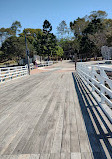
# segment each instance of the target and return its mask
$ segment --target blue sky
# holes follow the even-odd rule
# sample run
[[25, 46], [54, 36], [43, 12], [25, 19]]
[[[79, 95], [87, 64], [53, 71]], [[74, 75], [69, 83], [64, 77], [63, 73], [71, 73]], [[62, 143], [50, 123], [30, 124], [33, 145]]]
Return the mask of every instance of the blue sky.
[[13, 21], [14, 22], [16, 20], [20, 21], [22, 26], [22, 29], [27, 28], [40, 28], [42, 29], [43, 22], [45, 19], [49, 20], [53, 27], [53, 33], [57, 34], [56, 33], [56, 28], [62, 20], [65, 20], [69, 26], [69, 22], [74, 20], [78, 17], [82, 17], [86, 15], [89, 15], [90, 12], [96, 10], [103, 10], [107, 12], [108, 14], [108, 18], [112, 18], [112, 0], [0, 0], [0, 28], [3, 27], [10, 27]]

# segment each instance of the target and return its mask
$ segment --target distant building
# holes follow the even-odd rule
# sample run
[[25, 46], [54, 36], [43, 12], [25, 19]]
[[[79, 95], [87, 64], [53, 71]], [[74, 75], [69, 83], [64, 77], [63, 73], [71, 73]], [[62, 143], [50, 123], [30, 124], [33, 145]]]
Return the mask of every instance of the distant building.
[[101, 52], [102, 56], [105, 60], [109, 60], [112, 59], [112, 47], [104, 46], [101, 47]]

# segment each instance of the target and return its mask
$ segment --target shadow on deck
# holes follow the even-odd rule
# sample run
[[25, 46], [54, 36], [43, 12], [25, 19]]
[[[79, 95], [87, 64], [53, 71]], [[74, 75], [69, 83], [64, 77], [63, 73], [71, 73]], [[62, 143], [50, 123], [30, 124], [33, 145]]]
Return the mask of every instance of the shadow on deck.
[[98, 104], [93, 97], [91, 93], [88, 89], [87, 87], [78, 75], [77, 73], [72, 73], [74, 84], [78, 97], [79, 102], [81, 109], [81, 110], [85, 124], [85, 125], [87, 132], [88, 137], [93, 155], [94, 159], [111, 159], [112, 157], [112, 126], [109, 120], [103, 112], [99, 105]]

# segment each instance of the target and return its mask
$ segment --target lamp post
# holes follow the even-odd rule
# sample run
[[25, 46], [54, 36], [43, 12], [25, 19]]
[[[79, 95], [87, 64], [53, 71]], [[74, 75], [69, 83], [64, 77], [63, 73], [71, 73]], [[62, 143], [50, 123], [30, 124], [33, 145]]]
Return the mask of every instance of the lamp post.
[[75, 66], [75, 70], [76, 70], [77, 58], [77, 53], [74, 54]]
[[29, 51], [27, 46], [26, 33], [25, 28], [24, 30], [25, 40], [26, 52], [27, 59], [28, 69], [28, 73], [30, 76], [30, 66], [29, 55]]

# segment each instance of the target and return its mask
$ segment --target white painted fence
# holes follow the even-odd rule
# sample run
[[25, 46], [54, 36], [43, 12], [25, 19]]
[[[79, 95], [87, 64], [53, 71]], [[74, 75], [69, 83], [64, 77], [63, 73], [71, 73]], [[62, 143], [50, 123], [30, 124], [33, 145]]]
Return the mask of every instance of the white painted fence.
[[[0, 68], [0, 82], [2, 82], [13, 79], [19, 77], [21, 77], [28, 74], [28, 70], [27, 65], [23, 66], [11, 67]], [[47, 62], [43, 62], [37, 65], [37, 67], [41, 67], [53, 65], [52, 64], [55, 62], [51, 61], [45, 61]], [[34, 69], [34, 65], [32, 64], [30, 64], [30, 68], [31, 70]]]
[[108, 67], [101, 65], [103, 66], [97, 65], [89, 65], [86, 63], [80, 62], [78, 63], [77, 64], [77, 71], [79, 75], [86, 84], [98, 102], [110, 119], [112, 122], [112, 67]]
[[0, 82], [2, 82], [13, 79], [19, 77], [26, 75], [27, 75], [28, 71], [27, 72], [28, 68], [27, 70], [27, 64], [26, 66], [22, 66], [12, 67], [0, 68]]
[[53, 64], [54, 63], [56, 62], [54, 61], [48, 61], [44, 62], [39, 62], [41, 63], [36, 66], [40, 67], [49, 66]]

